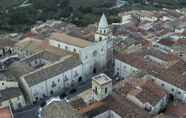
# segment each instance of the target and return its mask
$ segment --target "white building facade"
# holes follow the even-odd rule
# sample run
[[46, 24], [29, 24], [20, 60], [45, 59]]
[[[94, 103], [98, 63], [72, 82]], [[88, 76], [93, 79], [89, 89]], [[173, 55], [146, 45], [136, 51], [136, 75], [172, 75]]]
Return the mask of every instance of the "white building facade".
[[[49, 70], [45, 68], [23, 76], [21, 78], [21, 83], [23, 87], [25, 94], [26, 92], [27, 98], [26, 98], [31, 104], [33, 103], [52, 96], [57, 96], [63, 93], [67, 93], [70, 90], [74, 88], [83, 80], [82, 73], [82, 64], [76, 63], [75, 60], [70, 62], [69, 62], [67, 58], [67, 61], [63, 61], [55, 64], [47, 68], [51, 68], [54, 72], [50, 73], [52, 74], [46, 73], [41, 74], [41, 73], [46, 71]], [[69, 65], [67, 68], [65, 65], [65, 63], [72, 63], [72, 65]], [[38, 77], [34, 78], [31, 77], [34, 76], [38, 75], [39, 74], [37, 73], [40, 73]], [[63, 68], [66, 68], [65, 70], [61, 69]], [[57, 66], [59, 65], [60, 67], [58, 68]], [[75, 63], [77, 64], [73, 64], [73, 62]]]
[[135, 73], [139, 72], [139, 69], [136, 68], [120, 60], [116, 58], [114, 61], [115, 66], [114, 67], [114, 75], [115, 75], [117, 79], [127, 79], [131, 74], [135, 74]]

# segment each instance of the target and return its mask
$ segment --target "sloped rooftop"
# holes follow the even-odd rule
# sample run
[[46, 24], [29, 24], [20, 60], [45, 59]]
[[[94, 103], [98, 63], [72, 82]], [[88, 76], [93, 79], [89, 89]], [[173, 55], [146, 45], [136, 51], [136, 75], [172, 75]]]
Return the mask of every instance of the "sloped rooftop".
[[50, 40], [54, 40], [62, 42], [67, 44], [76, 46], [82, 48], [88, 47], [88, 46], [92, 44], [92, 43], [86, 40], [80, 38], [74, 37], [64, 33], [56, 32], [57, 33], [52, 33], [50, 37], [49, 38]]
[[[186, 71], [185, 66], [186, 66], [185, 62], [180, 59], [174, 55], [172, 54], [158, 53], [154, 53], [154, 51], [152, 51], [144, 50], [146, 51], [140, 50], [137, 51], [132, 53], [127, 54], [125, 53], [119, 53], [115, 55], [117, 59], [135, 67], [154, 76], [160, 79], [176, 86], [182, 89], [186, 90], [185, 84], [186, 86], [186, 80], [182, 78], [184, 78], [183, 73]], [[166, 60], [167, 63], [168, 61], [168, 65], [166, 66], [150, 61], [146, 61], [144, 57], [145, 57], [146, 54], [151, 55], [155, 56], [153, 57], [158, 57], [159, 59]]]
[[57, 102], [52, 102], [52, 103], [44, 107], [43, 111], [42, 112], [42, 116], [45, 118], [87, 118], [85, 117], [79, 113], [70, 106], [70, 104], [69, 104], [64, 101], [57, 101], [59, 102], [55, 101]]
[[0, 91], [0, 103], [4, 101], [8, 100], [15, 97], [20, 97], [18, 96], [22, 95], [22, 93], [20, 89], [15, 87], [11, 88], [8, 88]]
[[81, 63], [80, 59], [78, 55], [66, 55], [68, 56], [64, 57], [64, 61], [63, 59], [52, 64], [50, 64], [39, 69], [30, 73], [26, 74], [24, 77], [27, 82], [29, 86], [32, 86], [37, 84], [41, 82], [47, 80], [45, 79], [50, 79], [50, 78], [55, 76], [59, 74], [75, 67], [81, 64]]

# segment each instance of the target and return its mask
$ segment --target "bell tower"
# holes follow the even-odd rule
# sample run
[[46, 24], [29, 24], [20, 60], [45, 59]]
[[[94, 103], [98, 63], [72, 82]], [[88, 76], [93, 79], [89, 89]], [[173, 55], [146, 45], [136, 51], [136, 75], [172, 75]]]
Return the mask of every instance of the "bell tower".
[[111, 37], [109, 37], [111, 32], [110, 31], [110, 30], [107, 19], [105, 15], [106, 14], [103, 14], [99, 22], [97, 31], [95, 35], [95, 41], [97, 42], [101, 41], [106, 40], [109, 38]]

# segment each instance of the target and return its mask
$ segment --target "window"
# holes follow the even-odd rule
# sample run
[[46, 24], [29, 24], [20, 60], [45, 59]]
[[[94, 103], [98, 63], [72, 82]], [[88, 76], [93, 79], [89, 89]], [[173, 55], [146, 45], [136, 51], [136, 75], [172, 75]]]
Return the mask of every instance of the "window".
[[181, 94], [180, 90], [178, 93], [179, 94]]
[[35, 100], [38, 101], [40, 99], [37, 97], [35, 97]]
[[74, 76], [75, 77], [79, 76], [78, 72], [76, 70]]
[[109, 39], [111, 39], [110, 35], [108, 38]]
[[75, 47], [73, 51], [76, 52], [76, 51]]
[[39, 62], [36, 60], [33, 62], [36, 64]]
[[107, 94], [107, 90], [108, 91], [106, 87], [105, 89], [105, 94]]
[[94, 68], [93, 71], [94, 74], [98, 73], [97, 72], [96, 68]]
[[88, 59], [88, 56], [85, 56], [85, 59]]
[[98, 94], [97, 87], [95, 87], [95, 94], [97, 95]]
[[58, 82], [60, 82], [60, 79], [58, 79]]
[[161, 86], [165, 86], [162, 82]]
[[50, 93], [52, 95], [55, 93], [51, 90]]
[[174, 89], [171, 89], [172, 92], [174, 92]]
[[20, 103], [18, 103], [18, 108], [22, 108], [22, 104]]
[[81, 76], [78, 78], [78, 82], [81, 82], [82, 81], [82, 77]]
[[68, 48], [69, 47], [65, 46], [65, 50], [68, 50]]
[[102, 37], [99, 37], [99, 41], [102, 41]]
[[68, 79], [67, 75], [65, 75], [64, 80], [64, 81], [68, 81]]
[[60, 97], [62, 99], [66, 97], [67, 95], [65, 92], [61, 94]]
[[47, 95], [43, 94], [43, 98], [47, 97], [45, 96]]
[[56, 87], [56, 84], [53, 80], [52, 84], [52, 88]]
[[69, 93], [72, 94], [73, 94], [78, 90], [74, 89], [71, 89]]
[[75, 87], [74, 86], [74, 80], [72, 80], [71, 84], [71, 88]]
[[60, 44], [58, 44], [58, 48], [61, 48]]
[[2, 87], [4, 84], [5, 83], [2, 83]]
[[45, 100], [44, 102], [43, 100], [40, 104], [41, 107], [44, 107], [46, 104]]

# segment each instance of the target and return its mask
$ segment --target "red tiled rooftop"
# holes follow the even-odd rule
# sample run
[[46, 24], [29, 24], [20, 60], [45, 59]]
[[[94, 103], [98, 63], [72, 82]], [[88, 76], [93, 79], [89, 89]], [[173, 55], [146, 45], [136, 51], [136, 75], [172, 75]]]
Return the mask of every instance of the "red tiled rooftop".
[[151, 91], [152, 93], [159, 97], [163, 97], [167, 95], [167, 93], [165, 91], [155, 84], [154, 83], [152, 80], [150, 80], [146, 81], [146, 82], [142, 87], [143, 89]]
[[121, 95], [123, 93], [113, 93], [113, 95], [107, 98], [105, 101], [107, 103], [106, 106], [109, 109], [114, 111], [119, 114], [122, 118], [151, 118], [152, 116], [147, 112], [143, 109], [140, 108], [133, 103], [131, 102], [125, 97]]
[[8, 47], [13, 47], [16, 42], [11, 40], [0, 39], [0, 48], [3, 48], [7, 46]]
[[171, 40], [167, 39], [163, 39], [158, 42], [161, 44], [167, 46], [172, 46], [175, 42]]
[[[140, 79], [140, 83], [139, 81], [138, 83], [135, 87], [135, 88], [129, 88], [130, 90], [129, 94], [134, 96], [138, 98], [141, 102], [146, 103], [148, 102], [149, 103], [152, 105], [156, 105], [162, 98], [168, 95], [165, 91], [158, 86], [151, 80]], [[133, 82], [134, 81], [136, 81], [136, 79], [132, 79], [134, 80], [129, 80]], [[139, 87], [142, 89], [140, 89], [136, 88]]]
[[126, 54], [119, 53], [121, 54], [116, 54], [116, 58], [124, 62], [148, 73], [151, 74], [156, 77], [167, 82], [176, 86], [182, 89], [186, 90], [186, 80], [184, 79], [183, 78], [183, 72], [185, 72], [185, 64], [183, 61], [171, 54], [165, 54], [160, 56], [158, 53], [154, 55], [154, 54], [152, 55], [156, 57], [157, 54], [158, 58], [162, 58], [164, 60], [170, 60], [170, 64], [169, 66], [165, 68], [164, 66], [159, 65], [159, 64], [148, 61], [144, 61], [146, 60], [144, 58], [145, 54], [149, 54], [144, 52], [146, 51], [138, 51], [133, 53], [128, 54], [124, 53]]
[[182, 35], [186, 36], [186, 32], [185, 30], [182, 34]]
[[147, 81], [146, 82], [142, 87], [142, 91], [137, 95], [138, 100], [139, 99], [144, 103], [148, 102], [153, 105], [156, 105], [163, 97], [167, 96], [167, 93], [162, 89], [160, 87], [153, 83], [153, 81], [149, 80]]
[[165, 61], [172, 61], [177, 60], [177, 57], [171, 54], [165, 54], [156, 50], [152, 50], [142, 49], [143, 50], [139, 50], [135, 52], [129, 54], [123, 53], [118, 53], [116, 54], [116, 58], [120, 60], [126, 62], [124, 63], [128, 63], [128, 64], [140, 69], [155, 70], [159, 71], [164, 68], [163, 66], [156, 64], [158, 63], [149, 62], [145, 62], [147, 61], [143, 58], [147, 55], [150, 55], [156, 57]]
[[185, 45], [186, 47], [186, 40], [185, 39], [181, 39], [177, 41], [175, 45]]
[[177, 103], [174, 105], [168, 106], [170, 107], [166, 110], [166, 114], [173, 116], [175, 118], [186, 118], [186, 104], [182, 103]]
[[23, 36], [23, 38], [29, 37], [33, 37], [37, 35], [32, 32], [26, 32]]
[[9, 108], [0, 108], [0, 118], [12, 118], [12, 116], [11, 112]]
[[156, 32], [157, 37], [158, 36], [161, 36], [168, 33], [169, 31], [165, 29], [163, 30], [162, 30], [158, 32]]
[[145, 110], [138, 107], [133, 103], [131, 102], [125, 97], [121, 95], [123, 93], [118, 94], [118, 93], [113, 92], [112, 96], [107, 97], [105, 100], [103, 100], [104, 105], [103, 105], [96, 109], [94, 109], [88, 113], [86, 114], [90, 117], [96, 116], [97, 115], [108, 110], [111, 110], [115, 112], [123, 118], [152, 118], [152, 116], [145, 111]]

